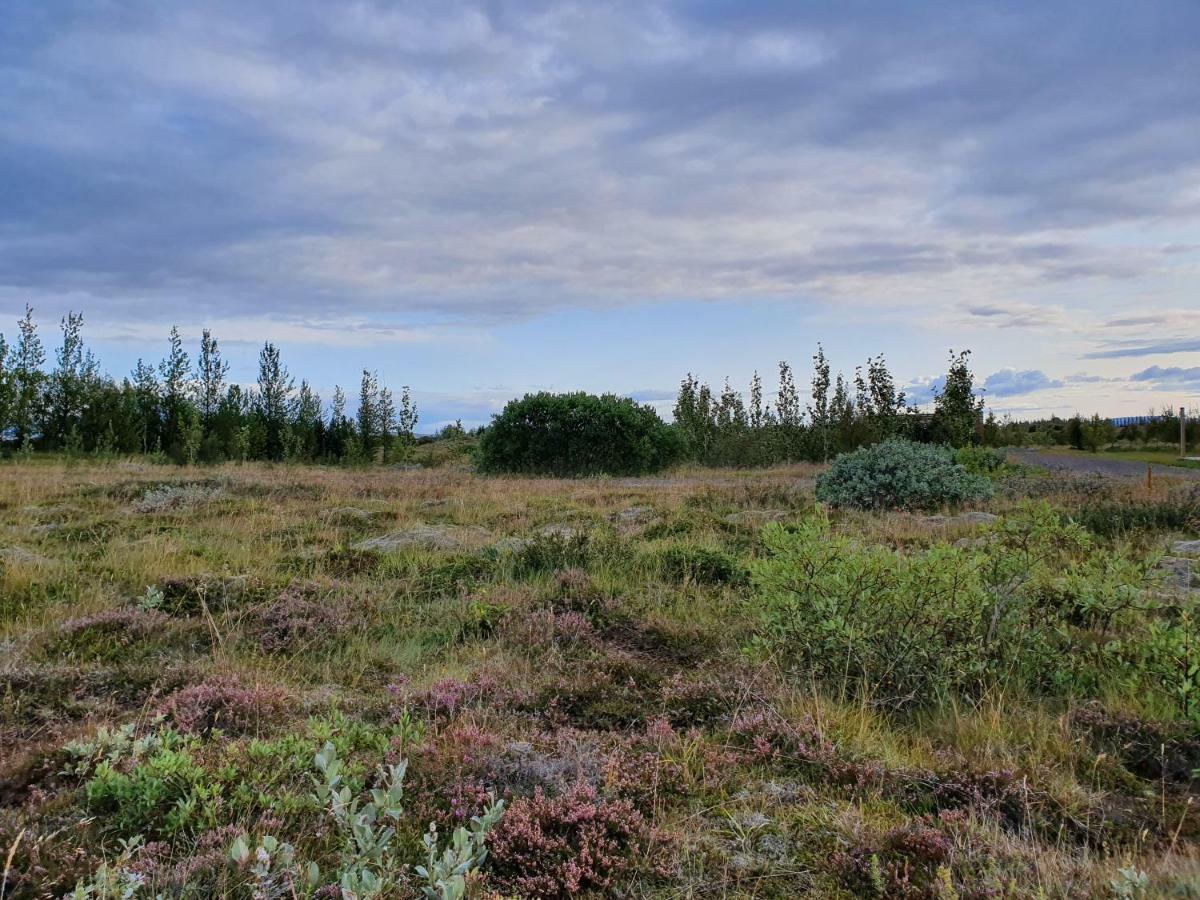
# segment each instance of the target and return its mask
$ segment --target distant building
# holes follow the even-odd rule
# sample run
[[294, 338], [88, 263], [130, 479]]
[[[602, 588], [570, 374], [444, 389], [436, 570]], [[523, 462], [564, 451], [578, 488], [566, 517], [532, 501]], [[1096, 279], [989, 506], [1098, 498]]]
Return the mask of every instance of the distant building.
[[1141, 425], [1164, 421], [1168, 417], [1161, 415], [1142, 415], [1138, 416], [1134, 416], [1116, 417], [1109, 420], [1111, 424], [1117, 427], [1123, 427], [1135, 425]]

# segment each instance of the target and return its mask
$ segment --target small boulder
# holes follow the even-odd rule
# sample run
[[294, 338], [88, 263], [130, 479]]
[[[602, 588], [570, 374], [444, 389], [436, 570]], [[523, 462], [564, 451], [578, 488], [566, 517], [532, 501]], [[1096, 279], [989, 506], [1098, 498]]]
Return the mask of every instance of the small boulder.
[[1200, 556], [1200, 540], [1194, 540], [1190, 541], [1178, 541], [1173, 544], [1171, 550], [1172, 554], [1190, 556], [1195, 555]]

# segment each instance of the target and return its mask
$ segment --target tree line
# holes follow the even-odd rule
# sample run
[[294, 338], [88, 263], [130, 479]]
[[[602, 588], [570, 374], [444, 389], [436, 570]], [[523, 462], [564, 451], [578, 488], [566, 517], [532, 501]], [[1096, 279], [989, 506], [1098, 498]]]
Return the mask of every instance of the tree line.
[[756, 371], [751, 381], [748, 401], [726, 381], [719, 393], [689, 373], [681, 383], [674, 409], [674, 422], [682, 434], [687, 457], [708, 465], [766, 465], [783, 462], [828, 460], [846, 451], [895, 437], [954, 446], [1002, 443], [1003, 425], [990, 413], [985, 416], [984, 401], [976, 392], [968, 351], [951, 352], [944, 385], [935, 392], [933, 413], [927, 415], [909, 403], [904, 391], [899, 389], [882, 355], [868, 359], [850, 378], [833, 372], [820, 344], [814, 357], [809, 402], [802, 402], [791, 367], [785, 360], [778, 365], [778, 391], [773, 405], [764, 402], [762, 379]]
[[363, 369], [356, 414], [349, 417], [345, 392], [336, 386], [328, 408], [306, 379], [296, 384], [274, 343], [266, 342], [260, 352], [257, 383], [247, 386], [228, 382], [229, 367], [216, 337], [205, 328], [194, 363], [176, 326], [170, 330], [167, 355], [157, 364], [139, 359], [131, 374], [118, 380], [102, 372], [94, 354], [84, 344], [82, 314], [70, 312], [61, 321], [61, 339], [50, 368], [31, 308], [27, 306], [12, 344], [0, 333], [0, 436], [5, 444], [26, 453], [36, 449], [73, 453], [114, 454], [162, 454], [179, 463], [243, 460], [365, 461], [396, 462], [406, 459], [414, 443], [418, 412], [406, 385], [398, 397], [380, 383], [376, 372]]

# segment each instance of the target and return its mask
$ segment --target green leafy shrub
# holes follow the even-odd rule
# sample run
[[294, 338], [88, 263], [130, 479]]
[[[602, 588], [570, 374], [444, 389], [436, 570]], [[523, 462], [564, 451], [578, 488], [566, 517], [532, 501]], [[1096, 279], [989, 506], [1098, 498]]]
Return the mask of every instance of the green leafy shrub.
[[[406, 760], [377, 768], [368, 800], [364, 801], [361, 780], [350, 776], [346, 762], [340, 757], [335, 743], [328, 740], [314, 758], [313, 800], [327, 812], [338, 849], [336, 870], [324, 875], [315, 860], [301, 865], [292, 846], [269, 835], [261, 837], [254, 851], [246, 835], [237, 837], [229, 851], [229, 859], [243, 872], [254, 889], [254, 896], [311, 896], [314, 889], [330, 876], [334, 877], [339, 896], [367, 900], [397, 894], [406, 867], [398, 853], [397, 829], [402, 826]], [[424, 883], [423, 896], [432, 900], [465, 900], [468, 882], [487, 860], [487, 835], [503, 818], [506, 802], [490, 799], [482, 815], [471, 818], [470, 825], [455, 829], [447, 846], [440, 848], [435, 824], [424, 835], [425, 864], [413, 867]]]
[[[864, 547], [830, 529], [824, 520], [811, 520], [790, 531], [774, 525], [763, 531], [767, 554], [751, 566], [762, 617], [757, 641], [792, 669], [827, 680], [846, 680], [851, 687], [894, 703], [922, 703], [952, 691], [970, 693], [999, 680], [1012, 679], [1032, 691], [1097, 695], [1105, 689], [1104, 673], [1123, 672], [1125, 690], [1162, 690], [1166, 679], [1149, 662], [1133, 667], [1116, 664], [1120, 657], [1132, 658], [1154, 636], [1157, 621], [1144, 606], [1146, 565], [1096, 548], [1083, 528], [1062, 521], [1050, 507], [1038, 505], [988, 531], [982, 547], [936, 546], [921, 553], [903, 553], [884, 547]], [[1155, 659], [1175, 660], [1179, 653], [1168, 647]]]
[[170, 836], [184, 831], [216, 825], [221, 791], [194, 757], [199, 745], [195, 739], [185, 738], [169, 730], [162, 733], [156, 749], [126, 772], [105, 761], [100, 762], [85, 788], [88, 811], [104, 815], [104, 826], [121, 836], [154, 835]]
[[478, 466], [484, 472], [572, 476], [608, 474], [635, 475], [659, 470], [678, 460], [683, 445], [675, 430], [663, 422], [652, 408], [614, 395], [597, 396], [585, 393], [553, 394], [542, 392], [509, 402], [480, 437]]
[[953, 452], [945, 448], [894, 439], [840, 455], [829, 470], [818, 476], [816, 484], [817, 499], [832, 506], [865, 509], [931, 509], [987, 499], [992, 496], [992, 486], [987, 479], [973, 474], [954, 461]]

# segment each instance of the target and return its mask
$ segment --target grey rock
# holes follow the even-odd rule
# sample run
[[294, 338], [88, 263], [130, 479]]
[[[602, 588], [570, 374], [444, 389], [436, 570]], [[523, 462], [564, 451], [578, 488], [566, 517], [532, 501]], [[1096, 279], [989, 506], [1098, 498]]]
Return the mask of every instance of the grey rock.
[[187, 509], [212, 500], [224, 493], [222, 486], [194, 483], [188, 484], [169, 484], [147, 489], [139, 500], [134, 503], [133, 508], [138, 513], [148, 514]]
[[1182, 555], [1200, 555], [1200, 540], [1194, 540], [1190, 541], [1178, 541], [1173, 544], [1171, 550], [1173, 554]]
[[651, 521], [657, 517], [657, 512], [654, 507], [648, 506], [634, 506], [622, 510], [613, 516], [615, 521], [625, 524], [643, 524]]
[[1166, 587], [1184, 591], [1188, 591], [1200, 588], [1200, 560], [1183, 557], [1165, 556], [1159, 560], [1156, 566], [1156, 571], [1162, 573], [1164, 581]]
[[444, 550], [456, 550], [478, 545], [486, 541], [491, 535], [485, 530], [479, 527], [462, 527], [431, 525], [421, 525], [361, 541], [353, 545], [353, 549], [386, 553], [408, 548]]
[[518, 553], [527, 548], [533, 542], [528, 538], [513, 536], [508, 536], [498, 540], [492, 545], [495, 550], [502, 552]]
[[0, 561], [11, 564], [20, 565], [43, 565], [49, 563], [48, 559], [27, 549], [15, 546], [0, 548]]
[[1000, 517], [997, 515], [981, 511], [969, 511], [955, 517], [956, 521], [966, 524], [987, 524], [999, 521]]
[[541, 536], [566, 540], [573, 538], [581, 533], [581, 529], [567, 523], [552, 523], [537, 529], [537, 534]]
[[961, 526], [971, 526], [989, 524], [1000, 520], [1000, 516], [981, 511], [969, 511], [960, 514], [951, 516], [937, 515], [926, 516], [921, 520], [926, 524], [934, 528]]

